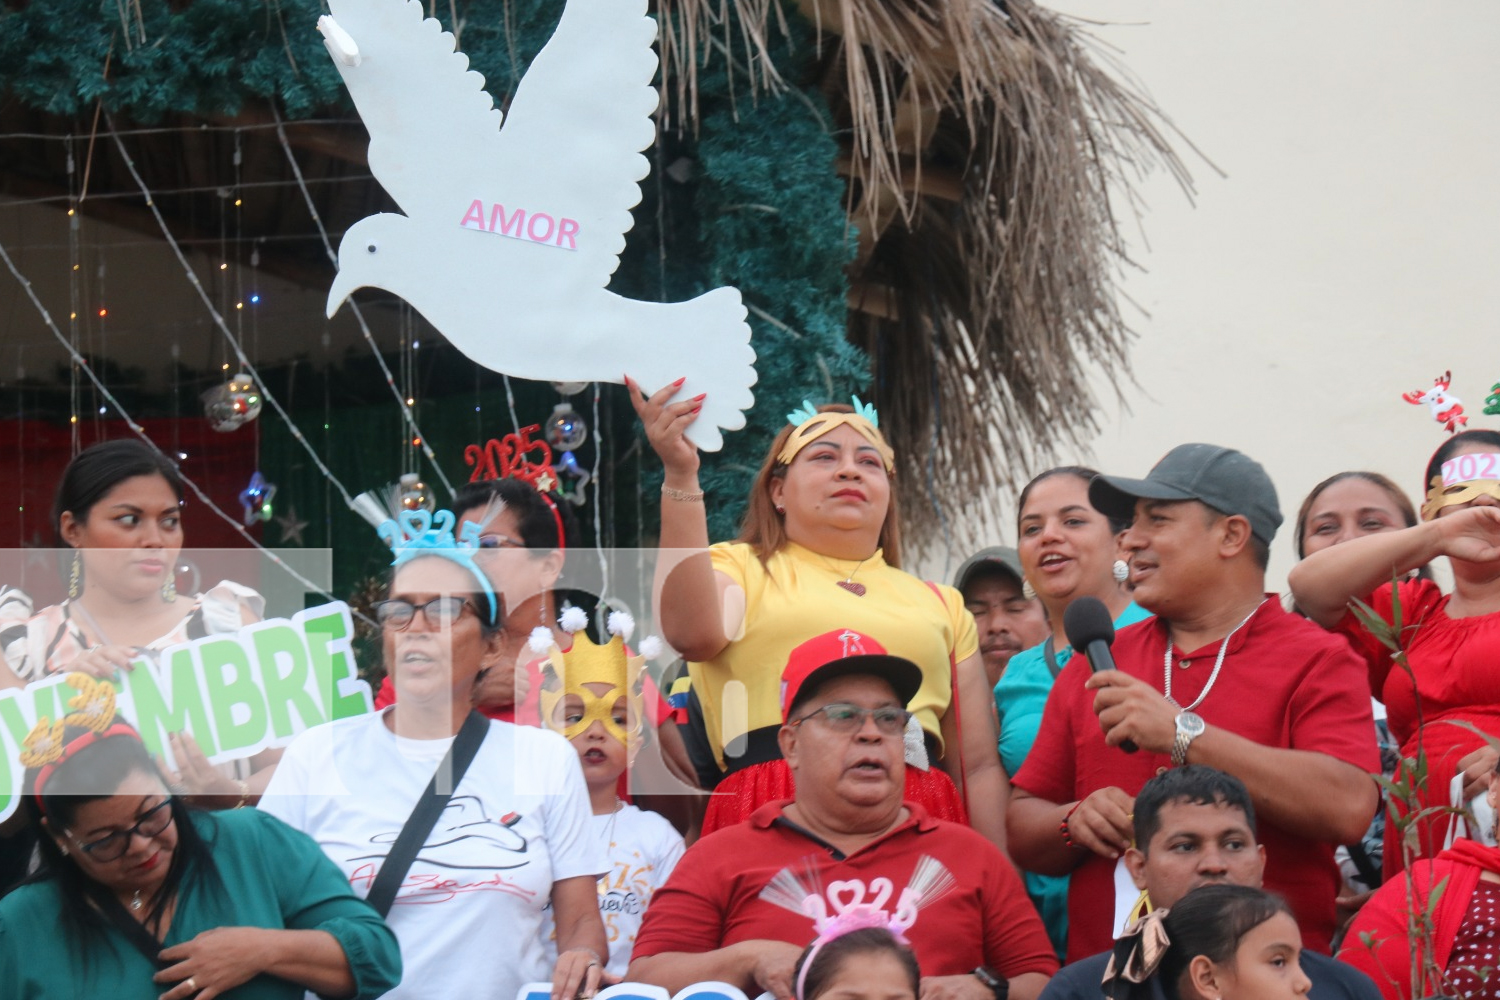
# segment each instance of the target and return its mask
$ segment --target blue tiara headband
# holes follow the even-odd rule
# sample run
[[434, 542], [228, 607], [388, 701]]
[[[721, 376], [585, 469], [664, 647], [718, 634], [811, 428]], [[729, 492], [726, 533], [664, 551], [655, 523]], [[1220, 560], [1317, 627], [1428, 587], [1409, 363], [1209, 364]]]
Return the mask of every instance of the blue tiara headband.
[[474, 562], [474, 555], [479, 549], [480, 526], [472, 521], [464, 523], [457, 538], [452, 531], [456, 519], [452, 511], [442, 510], [431, 513], [424, 509], [401, 511], [395, 519], [388, 519], [377, 528], [379, 534], [393, 550], [392, 568], [398, 568], [417, 558], [431, 556], [447, 559], [469, 572], [489, 601], [489, 621], [498, 622], [497, 598], [493, 586], [485, 572]]

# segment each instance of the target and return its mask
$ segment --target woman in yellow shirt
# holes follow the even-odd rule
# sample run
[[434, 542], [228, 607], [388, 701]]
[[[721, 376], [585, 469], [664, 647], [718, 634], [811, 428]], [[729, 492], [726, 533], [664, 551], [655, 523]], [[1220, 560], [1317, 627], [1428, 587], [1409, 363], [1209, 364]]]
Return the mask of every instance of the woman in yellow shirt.
[[907, 796], [941, 818], [963, 818], [1003, 849], [1008, 782], [998, 760], [989, 695], [974, 623], [956, 590], [919, 579], [899, 569], [899, 519], [892, 487], [894, 457], [871, 406], [832, 405], [796, 411], [776, 438], [755, 479], [741, 533], [736, 541], [709, 545], [697, 449], [684, 435], [702, 400], [667, 403], [676, 386], [668, 386], [649, 398], [628, 382], [650, 443], [663, 462], [660, 624], [665, 638], [685, 658], [723, 778], [716, 789], [703, 832], [744, 819], [761, 803], [791, 795], [791, 778], [777, 750], [781, 673], [790, 651], [804, 640], [840, 627], [862, 632], [923, 669], [924, 684], [909, 706], [922, 730], [908, 734]]

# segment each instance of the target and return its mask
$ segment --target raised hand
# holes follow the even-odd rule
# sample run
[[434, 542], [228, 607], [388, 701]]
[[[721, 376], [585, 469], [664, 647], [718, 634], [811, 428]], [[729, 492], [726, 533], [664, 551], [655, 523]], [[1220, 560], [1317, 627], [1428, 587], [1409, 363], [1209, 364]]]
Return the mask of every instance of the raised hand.
[[627, 376], [625, 382], [633, 406], [645, 429], [650, 445], [663, 462], [668, 483], [676, 481], [695, 481], [700, 461], [697, 447], [683, 435], [702, 409], [703, 395], [673, 403], [667, 402], [684, 382], [685, 378], [669, 384], [648, 397], [640, 387]]
[[1433, 522], [1438, 533], [1440, 554], [1456, 559], [1479, 563], [1500, 561], [1500, 507], [1484, 505], [1442, 512]]

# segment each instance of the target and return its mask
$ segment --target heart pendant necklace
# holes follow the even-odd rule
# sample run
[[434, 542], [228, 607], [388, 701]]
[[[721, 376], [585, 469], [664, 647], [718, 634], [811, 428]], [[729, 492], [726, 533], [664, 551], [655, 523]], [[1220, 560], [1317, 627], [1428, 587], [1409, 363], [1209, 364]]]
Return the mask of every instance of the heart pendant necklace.
[[868, 558], [867, 557], [856, 564], [845, 579], [836, 581], [837, 586], [859, 597], [864, 597], [868, 590], [862, 583], [854, 582], [853, 578]]

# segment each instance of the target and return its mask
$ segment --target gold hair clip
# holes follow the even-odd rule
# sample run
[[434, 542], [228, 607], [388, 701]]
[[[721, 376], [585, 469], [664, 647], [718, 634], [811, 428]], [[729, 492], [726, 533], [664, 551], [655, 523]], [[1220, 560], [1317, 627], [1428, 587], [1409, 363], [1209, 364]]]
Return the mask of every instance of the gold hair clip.
[[101, 735], [113, 722], [115, 717], [115, 690], [109, 682], [81, 672], [72, 672], [65, 678], [65, 682], [79, 692], [68, 703], [68, 707], [76, 710], [64, 718], [65, 724], [85, 728]]
[[42, 716], [22, 742], [23, 749], [20, 756], [22, 766], [31, 769], [39, 768], [59, 760], [63, 755], [65, 723], [60, 720], [54, 723], [49, 717]]

